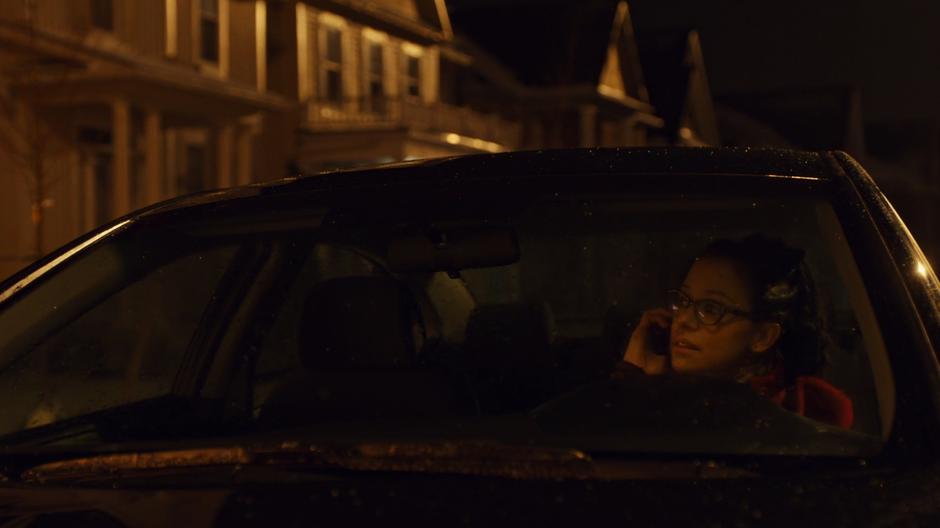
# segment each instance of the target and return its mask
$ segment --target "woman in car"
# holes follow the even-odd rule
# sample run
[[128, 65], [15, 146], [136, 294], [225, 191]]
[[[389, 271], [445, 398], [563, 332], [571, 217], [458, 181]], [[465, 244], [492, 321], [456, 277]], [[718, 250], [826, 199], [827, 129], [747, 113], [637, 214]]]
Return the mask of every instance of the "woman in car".
[[852, 402], [844, 393], [819, 377], [830, 342], [816, 290], [800, 250], [790, 248], [780, 241], [759, 235], [753, 235], [741, 240], [720, 240], [710, 245], [692, 264], [680, 288], [669, 291], [668, 308], [645, 311], [630, 339], [614, 377], [621, 377], [631, 369], [653, 375], [671, 372], [717, 377], [749, 384], [757, 391], [788, 410], [813, 419], [848, 428], [853, 422]]

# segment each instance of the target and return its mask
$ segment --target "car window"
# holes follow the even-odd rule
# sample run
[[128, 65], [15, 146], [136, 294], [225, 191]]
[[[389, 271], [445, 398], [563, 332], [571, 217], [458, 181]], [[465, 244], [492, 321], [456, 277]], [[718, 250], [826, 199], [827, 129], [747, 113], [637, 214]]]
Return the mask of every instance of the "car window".
[[[275, 323], [261, 346], [253, 384], [254, 418], [261, 428], [311, 425], [324, 434], [340, 424], [374, 424], [384, 420], [440, 420], [516, 416], [537, 417], [537, 428], [584, 446], [603, 445], [610, 449], [729, 451], [761, 449], [783, 454], [781, 431], [763, 433], [752, 424], [765, 422], [762, 413], [770, 413], [811, 437], [827, 430], [827, 442], [789, 442], [789, 448], [803, 453], [848, 454], [873, 449], [890, 428], [893, 410], [893, 385], [878, 324], [831, 204], [819, 197], [610, 195], [554, 195], [509, 209], [463, 208], [459, 213], [416, 205], [408, 211], [334, 213], [350, 223], [332, 222], [327, 244], [311, 244], [304, 269], [288, 290]], [[647, 377], [628, 385], [611, 377], [644, 310], [665, 305], [665, 291], [679, 286], [695, 257], [716, 240], [739, 239], [757, 233], [798, 249], [814, 279], [826, 324], [825, 362], [810, 378], [811, 390], [831, 391], [852, 418], [838, 426], [811, 419], [808, 414], [785, 411], [790, 392], [779, 394], [780, 403], [747, 390], [726, 415], [753, 434], [733, 434], [717, 425], [709, 431], [713, 444], [694, 444], [706, 420], [686, 414], [689, 406], [675, 400], [661, 408], [638, 405], [663, 390], [654, 384], [674, 381]], [[403, 269], [390, 272], [396, 239], [425, 235], [438, 247], [446, 247], [447, 230], [463, 235], [495, 226], [510, 231], [518, 242], [518, 256], [510, 263], [487, 265], [484, 257], [465, 269]], [[699, 403], [728, 397], [723, 388], [704, 388], [691, 399]], [[613, 382], [618, 393], [590, 392]], [[463, 428], [467, 435], [500, 435], [481, 425], [486, 434]], [[597, 418], [593, 426], [578, 421]]]
[[[15, 319], [21, 332], [8, 333], [0, 379], [5, 411], [0, 419], [0, 432], [10, 432], [39, 426], [95, 411], [151, 398], [169, 393], [191, 339], [234, 252], [234, 245], [212, 245], [193, 251], [186, 247], [160, 246], [169, 241], [154, 238], [152, 247], [141, 248], [137, 243], [110, 242], [92, 251], [73, 266], [65, 269], [32, 292], [38, 298], [48, 295], [53, 301], [48, 311], [40, 311], [26, 303], [18, 310], [16, 305], [0, 314], [0, 321]], [[29, 313], [19, 313], [29, 307]]]

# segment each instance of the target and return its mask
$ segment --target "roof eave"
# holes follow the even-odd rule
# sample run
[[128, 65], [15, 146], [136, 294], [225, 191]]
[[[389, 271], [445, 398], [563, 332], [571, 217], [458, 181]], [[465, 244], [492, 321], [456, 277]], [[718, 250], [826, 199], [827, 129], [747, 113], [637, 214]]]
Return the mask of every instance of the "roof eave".
[[403, 17], [379, 8], [373, 2], [363, 2], [356, 0], [302, 0], [305, 4], [325, 10], [371, 27], [391, 33], [424, 44], [439, 44], [449, 42], [452, 38], [452, 31], [449, 20], [446, 16], [440, 16], [441, 29], [436, 29], [418, 21]]

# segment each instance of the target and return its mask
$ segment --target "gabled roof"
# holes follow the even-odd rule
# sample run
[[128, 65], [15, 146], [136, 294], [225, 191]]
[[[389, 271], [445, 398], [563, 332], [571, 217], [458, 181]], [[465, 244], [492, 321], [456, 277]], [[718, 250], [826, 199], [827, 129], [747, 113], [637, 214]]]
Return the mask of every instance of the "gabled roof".
[[567, 2], [560, 0], [542, 0], [532, 3], [516, 3], [509, 5], [483, 5], [479, 7], [467, 6], [454, 13], [453, 22], [456, 31], [466, 36], [486, 52], [500, 60], [524, 84], [531, 87], [557, 87], [583, 85], [598, 86], [604, 66], [608, 59], [608, 48], [611, 42], [612, 29], [618, 20], [618, 10], [621, 3], [602, 0], [585, 0], [577, 2]]
[[612, 67], [615, 59], [619, 69], [620, 77], [625, 95], [635, 98], [645, 103], [650, 103], [647, 86], [638, 52], [638, 45], [630, 12], [626, 2], [620, 1], [617, 6], [614, 23], [611, 32], [609, 50], [608, 63], [604, 68]]

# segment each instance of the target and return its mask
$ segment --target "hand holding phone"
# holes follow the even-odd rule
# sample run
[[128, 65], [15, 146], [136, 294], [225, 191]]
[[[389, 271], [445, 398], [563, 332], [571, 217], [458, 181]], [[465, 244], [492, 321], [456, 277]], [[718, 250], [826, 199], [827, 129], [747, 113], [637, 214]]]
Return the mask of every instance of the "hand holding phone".
[[650, 351], [654, 354], [662, 356], [668, 355], [670, 344], [670, 329], [654, 324], [649, 327], [648, 341]]
[[648, 374], [664, 374], [668, 369], [669, 334], [671, 325], [671, 312], [665, 309], [655, 309], [644, 312], [628, 343], [623, 360], [641, 368]]

